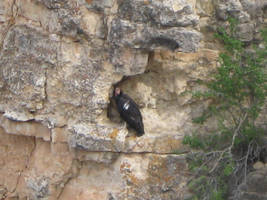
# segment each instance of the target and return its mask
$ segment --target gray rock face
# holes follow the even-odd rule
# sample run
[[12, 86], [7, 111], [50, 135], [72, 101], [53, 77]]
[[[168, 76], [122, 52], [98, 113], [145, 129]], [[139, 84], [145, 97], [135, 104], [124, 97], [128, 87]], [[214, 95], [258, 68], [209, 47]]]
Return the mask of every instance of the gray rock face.
[[55, 20], [52, 18], [56, 18], [55, 22], [57, 27], [57, 31], [61, 34], [69, 36], [73, 36], [73, 37], [80, 33], [80, 15], [77, 11], [77, 7], [78, 5], [73, 2], [66, 0], [61, 1], [59, 0], [47, 0], [49, 1], [43, 0], [36, 0], [51, 10], [55, 10], [58, 11], [53, 14], [56, 14], [51, 16], [52, 20]]
[[129, 21], [118, 19], [114, 19], [111, 23], [110, 32], [109, 30], [108, 40], [113, 46], [135, 48], [135, 49], [154, 50], [160, 48], [170, 49], [174, 51], [176, 50], [186, 52], [191, 52], [197, 50], [197, 45], [201, 39], [201, 35], [196, 31], [187, 30], [182, 28], [177, 28], [175, 27], [167, 29], [159, 29], [151, 27], [141, 24], [133, 23], [129, 23]]
[[28, 187], [32, 189], [33, 193], [33, 198], [37, 200], [38, 199], [43, 199], [48, 196], [49, 192], [49, 181], [45, 178], [41, 178], [38, 180], [28, 180]]
[[130, 0], [119, 0], [119, 8], [118, 12], [120, 18], [135, 22], [142, 23], [147, 23], [153, 26], [164, 26], [169, 27], [184, 26], [182, 27], [198, 24], [198, 16], [194, 12], [192, 5], [185, 1], [177, 0], [179, 1], [167, 0], [160, 1], [158, 0], [154, 1]]
[[[3, 45], [3, 49], [0, 55], [0, 65], [1, 67], [0, 78], [4, 84], [5, 89], [1, 96], [2, 100], [7, 101], [6, 108], [11, 104], [14, 106], [13, 109], [19, 109], [23, 110], [26, 109], [33, 112], [43, 108], [43, 102], [46, 97], [45, 87], [47, 78], [46, 73], [47, 69], [53, 66], [56, 62], [59, 49], [59, 44], [57, 41], [53, 41], [47, 36], [33, 29], [26, 26], [16, 26], [11, 29], [7, 35]], [[15, 97], [11, 95], [15, 93]], [[53, 42], [54, 45], [49, 45]], [[15, 101], [17, 104], [13, 105]]]
[[74, 125], [71, 131], [72, 133], [70, 139], [70, 143], [71, 147], [89, 151], [95, 151], [104, 152], [106, 151], [119, 152], [123, 150], [124, 142], [125, 138], [125, 134], [122, 132], [116, 129], [112, 130], [113, 129], [102, 126], [94, 126], [90, 127], [82, 124], [77, 124], [75, 125]]
[[79, 0], [80, 4], [85, 5], [88, 9], [92, 9], [97, 11], [100, 12], [104, 12], [106, 8], [107, 9], [110, 9], [113, 5], [115, 1], [116, 0], [86, 0], [88, 1], [84, 0]]
[[218, 4], [217, 5], [217, 11], [216, 13], [218, 18], [222, 20], [228, 20], [226, 19], [230, 16], [229, 15], [233, 17], [237, 17], [241, 15], [242, 13], [242, 6], [239, 0], [232, 0], [228, 1], [222, 1]]
[[61, 1], [63, 0], [37, 0], [37, 2], [39, 2], [45, 5], [47, 8], [52, 9], [57, 9], [61, 8], [66, 5], [68, 1], [66, 0]]
[[[109, 28], [107, 39], [111, 47], [110, 52], [111, 61], [117, 71], [126, 75], [131, 75], [143, 73], [147, 64], [148, 51], [153, 51], [157, 49], [165, 49], [174, 51], [191, 52], [196, 50], [201, 39], [201, 34], [197, 31], [193, 29], [186, 29], [181, 27], [194, 26], [198, 24], [198, 17], [194, 12], [192, 5], [185, 1], [143, 1], [137, 0], [131, 1], [127, 0], [125, 1], [118, 1], [118, 17], [113, 18], [108, 26]], [[135, 59], [140, 62], [132, 62], [131, 58]], [[129, 61], [124, 59], [127, 55]]]
[[241, 39], [239, 40], [247, 42], [252, 40], [253, 38], [254, 28], [255, 28], [253, 24], [251, 23], [243, 23], [245, 24], [241, 24], [237, 26], [237, 36]]
[[239, 198], [241, 200], [252, 200], [250, 199], [259, 200], [267, 200], [267, 189], [266, 191], [267, 185], [267, 169], [265, 166], [265, 168], [251, 172], [247, 177], [247, 183], [240, 186], [241, 194]]
[[[59, 49], [59, 44], [54, 40], [49, 38], [49, 36], [38, 31], [32, 28], [25, 26], [14, 26], [9, 32], [4, 43], [3, 48], [3, 56], [7, 56], [8, 53], [13, 53], [8, 56], [16, 56], [18, 59], [28, 57], [36, 60], [36, 62], [41, 62], [46, 63], [52, 65], [56, 63]], [[54, 45], [51, 46], [52, 41]]]
[[115, 69], [115, 71], [121, 74], [123, 74], [127, 76], [135, 75], [144, 73], [146, 67], [148, 63], [148, 53], [144, 51], [136, 49], [126, 48], [120, 48], [115, 46], [117, 45], [114, 45], [114, 47], [110, 49], [109, 55], [110, 59], [110, 61], [113, 65]]
[[[180, 183], [188, 179], [182, 175], [186, 167], [186, 163], [184, 161], [182, 156], [176, 156], [172, 155], [161, 157], [152, 155], [144, 158], [144, 160], [148, 159], [147, 171], [149, 175], [145, 180], [140, 180], [137, 175], [136, 178], [131, 178], [134, 173], [130, 166], [121, 167], [122, 173], [127, 185], [132, 187], [131, 192], [127, 193], [123, 193], [119, 196], [114, 194], [115, 197], [118, 196], [117, 199], [127, 199], [132, 200], [141, 199], [145, 200], [156, 199], [183, 199], [188, 193], [187, 189]], [[183, 194], [179, 193], [183, 189]], [[131, 165], [130, 159], [128, 162]], [[164, 184], [160, 184], [161, 181]], [[181, 173], [176, 173], [179, 171]]]
[[219, 2], [215, 4], [216, 8], [216, 14], [217, 18], [223, 21], [225, 21], [230, 17], [238, 19], [237, 35], [241, 41], [249, 42], [252, 41], [253, 37], [253, 32], [255, 35], [255, 26], [265, 22], [264, 21], [264, 10], [266, 6], [266, 1], [262, 0], [257, 1], [239, 0], [229, 0], [225, 1], [219, 1]]

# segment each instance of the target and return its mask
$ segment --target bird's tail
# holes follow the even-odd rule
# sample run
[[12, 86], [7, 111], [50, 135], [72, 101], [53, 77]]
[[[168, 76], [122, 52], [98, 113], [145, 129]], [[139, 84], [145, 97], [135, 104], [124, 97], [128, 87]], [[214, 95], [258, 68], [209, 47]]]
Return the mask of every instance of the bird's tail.
[[139, 137], [144, 135], [145, 133], [143, 129], [142, 131], [138, 131], [136, 135]]
[[144, 129], [143, 123], [141, 123], [143, 122], [139, 123], [139, 127], [137, 133], [138, 138], [139, 137], [145, 134]]

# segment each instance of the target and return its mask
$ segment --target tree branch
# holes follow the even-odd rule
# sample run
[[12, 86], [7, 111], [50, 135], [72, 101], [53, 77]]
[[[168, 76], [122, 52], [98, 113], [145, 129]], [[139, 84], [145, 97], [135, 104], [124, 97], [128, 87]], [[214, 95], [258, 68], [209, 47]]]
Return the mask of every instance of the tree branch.
[[211, 174], [217, 167], [219, 163], [222, 159], [224, 154], [225, 154], [227, 151], [230, 155], [235, 142], [235, 140], [242, 125], [246, 119], [247, 117], [247, 111], [244, 116], [240, 121], [238, 126], [235, 130], [232, 138], [232, 142], [230, 146], [225, 149], [220, 153], [220, 157], [218, 158], [216, 162], [212, 168], [209, 172]]

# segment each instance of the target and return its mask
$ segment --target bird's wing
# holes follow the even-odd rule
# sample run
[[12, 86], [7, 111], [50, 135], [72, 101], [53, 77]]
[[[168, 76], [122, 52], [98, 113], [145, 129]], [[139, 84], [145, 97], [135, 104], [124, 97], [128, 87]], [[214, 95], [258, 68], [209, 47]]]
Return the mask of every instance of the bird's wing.
[[138, 110], [139, 108], [139, 107], [132, 98], [127, 95], [128, 94], [123, 94], [124, 98], [129, 99], [131, 101], [131, 105], [132, 103]]
[[142, 116], [140, 111], [137, 105], [131, 98], [127, 96], [123, 96], [121, 99], [118, 107], [120, 111], [121, 116], [129, 125], [137, 130], [142, 131], [143, 131], [144, 126], [143, 128]]
[[128, 115], [137, 117], [142, 119], [141, 113], [139, 109], [139, 107], [129, 96], [124, 94], [124, 96], [121, 102], [122, 102], [122, 105], [120, 106], [124, 113]]

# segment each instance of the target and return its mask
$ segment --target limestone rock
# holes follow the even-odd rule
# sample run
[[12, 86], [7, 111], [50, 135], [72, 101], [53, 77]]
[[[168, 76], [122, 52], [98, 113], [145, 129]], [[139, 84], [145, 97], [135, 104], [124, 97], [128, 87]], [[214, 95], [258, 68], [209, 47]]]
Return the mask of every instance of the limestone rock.
[[37, 140], [35, 150], [32, 155], [29, 161], [27, 169], [23, 171], [19, 182], [18, 183], [17, 192], [20, 198], [24, 198], [29, 195], [33, 199], [57, 199], [57, 196], [61, 193], [62, 188], [69, 178], [73, 175], [72, 164], [73, 163], [72, 156], [67, 148], [57, 148], [58, 152], [51, 148], [49, 143], [41, 140]]
[[[0, 164], [0, 199], [63, 199], [122, 200], [126, 199], [159, 200], [183, 199], [190, 196], [186, 184], [189, 178], [186, 162], [183, 155], [175, 155], [174, 152], [182, 154], [189, 150], [182, 144], [183, 136], [199, 129], [191, 123], [192, 118], [198, 115], [210, 102], [196, 102], [186, 91], [205, 89], [198, 84], [199, 80], [210, 80], [210, 74], [218, 67], [219, 45], [212, 36], [217, 27], [230, 25], [225, 21], [228, 16], [235, 16], [240, 20], [238, 37], [249, 44], [257, 36], [261, 25], [266, 22], [266, 3], [262, 1], [235, 0], [223, 1], [201, 0], [83, 0], [29, 0], [21, 1], [1, 0], [0, 5], [0, 146], [1, 155]], [[127, 129], [124, 122], [115, 119], [116, 115], [111, 108], [112, 103], [111, 99], [114, 86], [119, 86], [137, 102], [142, 112], [146, 135], [137, 138], [133, 130]], [[266, 195], [260, 186], [257, 191], [242, 190], [246, 196], [256, 193], [264, 199]], [[266, 121], [262, 113], [262, 122]]]
[[210, 0], [198, 0], [200, 1], [196, 1], [196, 7], [197, 13], [200, 17], [204, 18], [203, 17], [213, 16], [212, 15], [214, 12], [214, 2]]
[[198, 22], [198, 16], [194, 12], [193, 5], [186, 1], [182, 1], [180, 0], [176, 1], [170, 0], [158, 1], [160, 0], [152, 1], [147, 1], [135, 0], [133, 1], [129, 0], [125, 0], [123, 1], [119, 1], [119, 7], [118, 11], [120, 18], [129, 20], [129, 21], [145, 23], [149, 22], [153, 27], [158, 25], [172, 27], [183, 26], [196, 25]]
[[57, 1], [51, 0], [47, 1], [43, 0], [38, 0], [38, 1], [49, 9], [57, 9], [56, 15], [52, 16], [56, 18], [55, 24], [56, 23], [58, 27], [58, 32], [64, 35], [71, 36], [75, 36], [79, 33], [80, 21], [80, 16], [77, 11], [78, 4], [67, 0], [61, 1]]
[[71, 131], [70, 142], [71, 147], [75, 148], [79, 148], [84, 150], [93, 151], [101, 151], [99, 152], [112, 151], [118, 152], [122, 151], [124, 144], [126, 134], [125, 130], [121, 129], [120, 130], [111, 127], [109, 128], [105, 126], [90, 126], [83, 124], [77, 124], [73, 126], [73, 128], [69, 131]]
[[[46, 75], [46, 69], [54, 65], [57, 58], [58, 45], [55, 41], [53, 46], [49, 46], [49, 37], [33, 29], [26, 26], [16, 26], [9, 31], [4, 41], [0, 64], [1, 68], [1, 78], [4, 82], [5, 91], [2, 87], [1, 101], [7, 101], [6, 108], [12, 104], [12, 110], [16, 109], [25, 115], [30, 115], [29, 112], [34, 112], [43, 108], [43, 102], [46, 97], [45, 89], [47, 76]], [[15, 97], [11, 95], [15, 93]], [[11, 97], [13, 101], [9, 101]]]
[[[104, 165], [98, 164], [91, 164], [89, 167], [85, 162], [81, 169], [79, 175], [74, 179], [67, 183], [63, 191], [60, 199], [66, 200], [75, 198], [84, 199], [116, 199], [120, 200], [127, 199], [142, 199], [146, 200], [151, 199], [183, 199], [184, 195], [189, 194], [185, 187], [186, 182], [188, 179], [185, 173], [186, 169], [186, 163], [183, 156], [178, 156], [144, 155], [141, 157], [138, 155], [121, 155], [114, 163], [109, 166], [112, 168], [108, 168]], [[86, 176], [86, 174], [90, 174], [90, 176]]]
[[40, 178], [39, 180], [35, 180], [31, 179], [30, 178], [27, 182], [28, 189], [29, 187], [32, 191], [33, 190], [34, 195], [34, 199], [42, 199], [48, 196], [48, 186], [49, 184], [47, 179], [45, 178]]
[[222, 1], [217, 5], [217, 9], [216, 11], [217, 17], [218, 17], [223, 20], [226, 20], [228, 18], [228, 14], [229, 14], [234, 17], [234, 16], [237, 17], [242, 11], [242, 5], [239, 0], [232, 0], [228, 1]]
[[18, 121], [29, 121], [34, 119], [33, 115], [29, 113], [23, 113], [12, 111], [13, 110], [9, 111], [7, 110], [4, 114], [3, 116], [11, 120]]
[[242, 41], [248, 42], [252, 40], [253, 38], [254, 25], [250, 23], [244, 23], [246, 24], [241, 24], [237, 26], [237, 35], [240, 39]]
[[0, 187], [3, 193], [2, 195], [5, 196], [15, 191], [22, 172], [26, 169], [28, 165], [28, 161], [31, 156], [31, 154], [35, 147], [34, 141], [35, 140], [31, 137], [8, 135], [1, 127], [0, 132], [1, 139], [0, 144], [1, 157], [0, 162]]
[[104, 17], [101, 15], [94, 12], [91, 12], [87, 9], [85, 8], [81, 10], [80, 29], [79, 30], [83, 32], [91, 38], [97, 37], [98, 38], [102, 38], [102, 40], [105, 36], [104, 21]]
[[267, 168], [262, 168], [264, 169], [257, 170], [253, 172], [250, 173], [247, 177], [247, 183], [245, 183], [240, 186], [241, 194], [239, 199], [246, 200], [254, 199], [257, 200], [266, 200], [267, 198], [267, 190], [266, 192], [267, 184]]
[[15, 121], [11, 120], [8, 119], [3, 116], [0, 116], [0, 127], [2, 127], [5, 131], [6, 133], [10, 134], [21, 135], [30, 136], [34, 136], [38, 138], [42, 138], [43, 140], [48, 141], [50, 140], [50, 131], [47, 127], [40, 123], [32, 121], [28, 122]]
[[[254, 37], [253, 33], [255, 33], [255, 26], [259, 26], [260, 24], [264, 23], [264, 7], [266, 6], [266, 2], [262, 1], [263, 0], [258, 1], [236, 0], [231, 0], [227, 1], [219, 1], [215, 3], [216, 10], [216, 14], [219, 19], [225, 21], [230, 17], [234, 17], [238, 20], [237, 33], [238, 38], [242, 41], [248, 42], [252, 41], [253, 37]], [[227, 23], [223, 24], [227, 26]]]
[[198, 32], [193, 30], [189, 30], [182, 28], [175, 27], [167, 29], [159, 29], [142, 24], [134, 23], [125, 20], [117, 19], [112, 19], [110, 30], [108, 36], [108, 40], [112, 46], [125, 47], [133, 48], [138, 49], [142, 49], [153, 50], [159, 48], [166, 48], [172, 50], [176, 50], [186, 52], [196, 51], [199, 42], [201, 38], [201, 34]]
[[113, 0], [79, 0], [81, 4], [86, 6], [89, 10], [90, 9], [102, 12], [106, 10], [105, 9], [111, 8], [114, 5], [115, 1]]
[[259, 161], [257, 162], [253, 165], [253, 168], [256, 170], [263, 168], [264, 168], [264, 163], [263, 163]]
[[[124, 127], [120, 129], [104, 126], [96, 126], [98, 127], [91, 126], [87, 126], [83, 124], [77, 124], [69, 131], [71, 132], [69, 140], [69, 143], [72, 148], [75, 148], [88, 151], [105, 152], [123, 152], [127, 153], [132, 152], [145, 152], [166, 153], [173, 152], [178, 150], [182, 153], [188, 150], [182, 145], [182, 136], [176, 135], [166, 135], [150, 137], [145, 135], [145, 136], [138, 138], [135, 136], [127, 136], [127, 132]], [[167, 143], [169, 145], [164, 145]]]
[[125, 48], [113, 48], [110, 52], [110, 59], [115, 68], [115, 71], [121, 74], [128, 76], [145, 73], [144, 72], [148, 63], [148, 53], [146, 53], [142, 51], [141, 52], [137, 50], [133, 49]]
[[39, 2], [45, 5], [47, 8], [52, 9], [58, 9], [67, 4], [68, 1], [66, 0], [61, 1], [59, 0], [46, 0], [48, 1], [44, 0], [36, 0]]
[[68, 141], [68, 130], [67, 132], [66, 128], [62, 127], [63, 128], [56, 127], [52, 129], [51, 132], [52, 136], [51, 137], [53, 143], [67, 143]]
[[79, 159], [79, 161], [85, 162], [84, 161], [94, 162], [94, 163], [107, 165], [107, 167], [116, 161], [116, 160], [120, 155], [120, 153], [110, 152], [89, 152], [84, 150], [80, 150], [76, 149], [75, 152], [75, 157]]
[[262, 0], [257, 1], [241, 0], [240, 1], [242, 4], [244, 10], [251, 16], [253, 17], [251, 18], [258, 18], [258, 20], [262, 20], [261, 18], [263, 14], [264, 10], [264, 6], [265, 8], [267, 4], [266, 1]]

